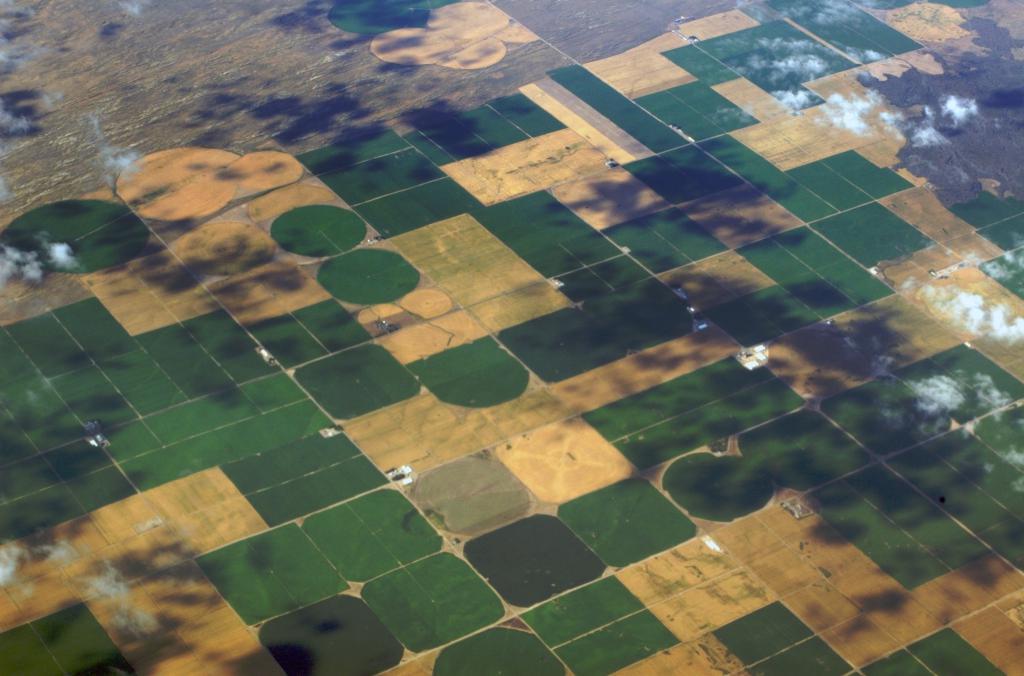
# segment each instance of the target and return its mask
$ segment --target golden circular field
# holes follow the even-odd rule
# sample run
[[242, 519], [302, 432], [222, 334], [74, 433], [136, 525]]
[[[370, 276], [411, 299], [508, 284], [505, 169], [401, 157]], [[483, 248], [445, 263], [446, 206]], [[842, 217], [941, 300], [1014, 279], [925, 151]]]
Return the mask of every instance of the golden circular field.
[[213, 276], [227, 276], [247, 271], [271, 260], [276, 253], [277, 245], [270, 236], [258, 227], [244, 222], [214, 221], [205, 224], [183, 236], [173, 243], [172, 248], [188, 267], [198, 274]]

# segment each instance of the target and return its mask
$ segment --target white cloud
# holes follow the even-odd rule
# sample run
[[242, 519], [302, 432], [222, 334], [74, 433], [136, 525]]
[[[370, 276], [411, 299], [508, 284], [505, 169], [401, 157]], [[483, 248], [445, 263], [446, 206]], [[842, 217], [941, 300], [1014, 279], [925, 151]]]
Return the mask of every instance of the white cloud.
[[915, 404], [916, 408], [923, 414], [929, 417], [948, 417], [949, 413], [963, 405], [966, 401], [966, 395], [957, 381], [947, 375], [938, 375], [920, 380], [906, 383], [914, 392], [917, 398]]
[[978, 106], [976, 100], [969, 98], [964, 98], [954, 95], [948, 95], [942, 103], [941, 110], [942, 114], [951, 120], [954, 127], [958, 127], [974, 116], [978, 115]]
[[1016, 250], [1005, 254], [1001, 257], [985, 263], [981, 266], [984, 272], [995, 279], [1000, 281], [1007, 280], [1024, 272], [1024, 250]]
[[123, 12], [136, 17], [141, 15], [143, 10], [148, 3], [148, 0], [121, 0], [117, 3]]
[[118, 604], [112, 621], [118, 629], [140, 637], [150, 633], [157, 629], [158, 624], [153, 616], [133, 605], [129, 588], [119, 572], [108, 562], [102, 574], [88, 579], [86, 583], [86, 590], [89, 595], [112, 600]]
[[86, 121], [90, 128], [99, 156], [99, 162], [108, 185], [113, 186], [116, 182], [119, 176], [129, 176], [138, 170], [138, 163], [141, 158], [140, 154], [133, 150], [116, 146], [109, 143], [102, 129], [99, 117], [95, 114], [86, 116]]
[[[870, 120], [873, 112], [882, 105], [882, 100], [879, 94], [869, 90], [863, 98], [853, 95], [848, 97], [838, 93], [829, 95], [822, 107], [822, 111], [829, 122], [834, 126], [851, 132], [858, 135], [867, 135], [871, 130]], [[884, 111], [880, 111], [876, 117], [880, 119]]]
[[869, 49], [861, 49], [849, 47], [844, 52], [857, 61], [863, 64], [874, 62], [885, 58], [885, 54]]
[[0, 548], [0, 588], [14, 583], [17, 579], [17, 572], [22, 561], [27, 554], [26, 550], [19, 545], [15, 544], [8, 544]]
[[991, 337], [1004, 342], [1015, 343], [1024, 339], [1024, 317], [1016, 315], [1007, 304], [987, 302], [981, 295], [949, 287], [926, 286], [922, 290], [922, 296], [938, 310], [947, 316], [959, 329], [975, 335]]
[[43, 276], [43, 266], [35, 252], [26, 252], [7, 246], [0, 246], [0, 290], [12, 279], [22, 279], [32, 282], [40, 282]]
[[780, 101], [786, 107], [793, 111], [799, 111], [811, 105], [814, 101], [814, 95], [807, 90], [803, 89], [793, 91], [783, 90], [771, 92], [773, 97]]
[[945, 144], [949, 142], [947, 138], [940, 132], [929, 122], [925, 122], [910, 129], [909, 138], [911, 145], [918, 147], [931, 147]]
[[52, 243], [47, 246], [47, 254], [52, 265], [56, 268], [62, 270], [67, 270], [74, 269], [79, 264], [70, 245], [66, 243]]

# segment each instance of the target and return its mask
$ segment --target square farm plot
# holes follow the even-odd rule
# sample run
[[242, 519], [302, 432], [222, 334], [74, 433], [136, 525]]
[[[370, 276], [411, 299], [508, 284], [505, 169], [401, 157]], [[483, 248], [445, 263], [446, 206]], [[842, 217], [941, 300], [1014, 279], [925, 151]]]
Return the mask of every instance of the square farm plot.
[[364, 345], [304, 365], [296, 371], [296, 380], [335, 418], [353, 418], [377, 409], [410, 398], [419, 392], [419, 384], [415, 377], [382, 347], [375, 345]]
[[85, 605], [79, 604], [0, 634], [0, 672], [8, 674], [36, 674], [40, 675], [130, 673], [132, 668]]

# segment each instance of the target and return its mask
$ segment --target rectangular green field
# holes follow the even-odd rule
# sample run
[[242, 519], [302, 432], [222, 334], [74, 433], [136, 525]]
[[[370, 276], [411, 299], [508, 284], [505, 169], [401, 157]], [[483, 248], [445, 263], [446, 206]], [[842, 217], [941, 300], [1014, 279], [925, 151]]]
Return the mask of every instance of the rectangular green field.
[[1024, 213], [1024, 201], [1010, 197], [1004, 198], [997, 197], [991, 193], [983, 190], [973, 199], [950, 206], [950, 211], [960, 218], [977, 228], [993, 225]]
[[326, 355], [328, 351], [307, 331], [301, 323], [290, 315], [282, 315], [259, 322], [248, 327], [253, 336], [287, 369]]
[[907, 650], [936, 674], [942, 675], [967, 674], [982, 676], [996, 676], [1003, 673], [984, 656], [952, 629], [946, 628], [934, 634], [908, 646]]
[[26, 354], [20, 348], [17, 343], [4, 328], [0, 326], [0, 350], [4, 355], [4, 359], [0, 361], [0, 387], [1, 387], [16, 379], [37, 375], [38, 371]]
[[87, 355], [52, 314], [43, 314], [6, 327], [9, 334], [44, 376], [50, 377], [76, 370], [89, 364], [89, 359]]
[[711, 86], [739, 78], [740, 75], [724, 64], [695, 46], [689, 45], [662, 52], [663, 56], [693, 75], [706, 85]]
[[784, 172], [788, 176], [816, 194], [837, 210], [842, 211], [873, 201], [871, 196], [829, 168], [822, 159]]
[[369, 333], [334, 300], [328, 300], [293, 312], [292, 315], [323, 345], [331, 352], [339, 351], [362, 343], [370, 339]]
[[390, 237], [404, 233], [434, 222], [479, 209], [481, 205], [474, 197], [452, 179], [446, 178], [426, 183], [358, 205], [355, 210], [383, 236]]
[[890, 169], [876, 166], [857, 152], [850, 150], [819, 161], [822, 165], [843, 178], [874, 199], [879, 199], [895, 193], [912, 187], [911, 183], [895, 172]]
[[72, 336], [93, 360], [115, 357], [119, 355], [138, 350], [138, 344], [96, 298], [91, 298], [54, 310], [52, 314]]
[[255, 351], [255, 344], [242, 328], [225, 311], [218, 311], [185, 321], [183, 325], [197, 342], [214, 358], [236, 383], [275, 373], [277, 369], [266, 364]]
[[769, 162], [733, 138], [726, 136], [721, 136], [701, 143], [702, 148], [784, 207], [796, 216], [806, 222], [813, 221], [835, 213], [834, 209], [818, 196], [778, 169]]
[[745, 665], [753, 664], [785, 649], [813, 635], [812, 631], [781, 603], [777, 601], [718, 629], [712, 633]]
[[50, 383], [74, 414], [82, 421], [99, 420], [104, 426], [113, 426], [135, 419], [136, 414], [99, 368], [92, 365], [85, 368], [50, 379]]
[[658, 153], [683, 145], [685, 141], [675, 133], [636, 104], [602, 81], [581, 66], [575, 65], [548, 72], [551, 79], [564, 87], [645, 146]]
[[872, 267], [883, 261], [901, 258], [932, 245], [933, 241], [895, 214], [879, 204], [872, 203], [814, 222], [812, 227], [853, 258], [866, 267]]
[[341, 139], [337, 143], [295, 156], [312, 174], [320, 174], [330, 171], [342, 169], [385, 155], [408, 149], [408, 143], [390, 129], [380, 129], [352, 138]]
[[0, 404], [0, 466], [27, 457], [36, 453], [35, 447], [28, 437], [19, 427], [12, 415]]
[[260, 409], [238, 389], [231, 389], [190, 401], [146, 417], [144, 422], [162, 444], [167, 445], [249, 418], [260, 415]]
[[832, 3], [830, 12], [822, 12], [820, 4], [812, 0], [770, 0], [769, 5], [840, 50], [865, 63], [879, 60], [889, 56], [918, 49], [922, 46], [901, 33], [850, 4], [839, 0]]
[[837, 482], [817, 491], [815, 495], [820, 504], [820, 513], [844, 537], [855, 545], [881, 568], [904, 586], [912, 589], [951, 570], [904, 531], [895, 525], [845, 482]]
[[59, 483], [33, 493], [17, 500], [0, 505], [0, 538], [14, 540], [78, 517], [84, 514], [85, 510], [72, 492], [67, 484]]
[[555, 652], [570, 668], [574, 673], [588, 676], [610, 674], [643, 659], [656, 652], [668, 649], [680, 641], [648, 610], [644, 610], [557, 648]]
[[0, 634], [0, 674], [29, 674], [41, 676], [68, 674], [110, 674], [133, 673], [131, 665], [125, 660], [85, 604], [78, 604]]
[[247, 399], [253, 403], [263, 413], [283, 406], [301, 401], [307, 397], [300, 387], [286, 374], [280, 373], [266, 378], [250, 381], [239, 388]]
[[522, 618], [546, 644], [552, 647], [558, 646], [593, 630], [631, 614], [644, 610], [644, 605], [613, 575], [572, 591], [549, 601], [523, 614]]
[[448, 112], [438, 119], [414, 123], [418, 130], [449, 156], [459, 160], [483, 154], [498, 148], [527, 139], [527, 135], [487, 105], [476, 109], [463, 112]]
[[983, 271], [1002, 285], [1020, 297], [1024, 299], [1024, 254], [1017, 251], [1010, 251], [1000, 257], [990, 260], [980, 266]]
[[749, 668], [750, 676], [787, 676], [804, 671], [822, 676], [838, 676], [852, 672], [850, 666], [820, 638], [815, 636]]
[[932, 415], [919, 406], [917, 394], [903, 382], [893, 379], [885, 379], [871, 382], [851, 389], [825, 400], [822, 405], [822, 411], [869, 449], [879, 454], [889, 454], [925, 440], [942, 432], [944, 423], [948, 428], [949, 421]]
[[149, 355], [163, 370], [174, 383], [190, 398], [233, 387], [234, 383], [225, 371], [221, 369], [185, 327], [180, 325], [170, 326], [137, 336], [137, 339]]
[[148, 353], [141, 350], [98, 361], [97, 363], [105, 375], [137, 412], [143, 416], [188, 400], [187, 396], [167, 375]]
[[33, 374], [12, 380], [0, 387], [0, 403], [21, 430], [38, 450], [45, 451], [81, 437], [82, 433], [81, 422], [73, 414], [53, 388], [48, 380], [33, 370]]
[[475, 211], [472, 215], [491, 232], [542, 274], [551, 277], [619, 255], [620, 250], [547, 192], [539, 192]]
[[435, 165], [415, 149], [409, 148], [392, 154], [383, 156], [342, 169], [334, 170], [320, 176], [323, 182], [349, 204], [356, 205], [369, 200], [401, 191], [445, 176]]
[[344, 435], [325, 438], [317, 434], [289, 442], [225, 465], [221, 468], [243, 494], [248, 494], [292, 480], [361, 455], [359, 449]]
[[757, 120], [702, 82], [693, 82], [635, 99], [637, 103], [667, 124], [677, 126], [693, 139], [700, 140], [755, 124]]
[[637, 283], [590, 300], [581, 308], [568, 308], [504, 330], [498, 338], [537, 375], [549, 382], [562, 380], [622, 357], [632, 351], [638, 351], [688, 333], [692, 328], [692, 319], [679, 299], [667, 288], [655, 279]]
[[974, 436], [963, 431], [946, 435], [929, 443], [927, 447], [968, 478], [1012, 513], [1018, 515], [1024, 514], [1024, 492], [1019, 491], [1019, 487], [1024, 480], [1024, 474], [1012, 455], [1008, 458]]
[[44, 456], [37, 455], [6, 466], [0, 476], [0, 504], [10, 502], [58, 483], [59, 478]]
[[421, 153], [436, 165], [440, 166], [455, 161], [456, 158], [451, 155], [442, 148], [433, 140], [427, 136], [420, 130], [414, 130], [403, 137], [409, 144]]
[[[823, 317], [781, 286], [772, 286], [713, 307], [705, 312], [706, 317], [728, 333], [742, 345], [752, 346], [777, 337], [816, 322]], [[818, 304], [828, 305], [827, 301]]]
[[905, 650], [900, 650], [862, 669], [862, 673], [866, 676], [932, 676], [932, 672], [925, 667], [922, 663]]
[[563, 129], [564, 125], [558, 120], [523, 94], [517, 93], [512, 95], [492, 100], [488, 105], [529, 136], [536, 137]]
[[603, 295], [615, 290], [650, 277], [649, 273], [627, 256], [620, 256], [609, 260], [571, 272], [558, 278], [563, 285], [561, 291], [574, 302], [581, 302], [590, 298]]
[[667, 201], [676, 204], [689, 201], [741, 185], [743, 181], [696, 146], [690, 145], [666, 153], [629, 163], [624, 168], [651, 188]]
[[677, 208], [671, 208], [624, 223], [605, 230], [604, 234], [621, 247], [628, 247], [630, 255], [655, 274], [702, 259], [725, 250], [725, 246]]
[[979, 229], [978, 233], [998, 246], [1006, 250], [1016, 249], [1024, 246], [1024, 214], [1018, 215]]

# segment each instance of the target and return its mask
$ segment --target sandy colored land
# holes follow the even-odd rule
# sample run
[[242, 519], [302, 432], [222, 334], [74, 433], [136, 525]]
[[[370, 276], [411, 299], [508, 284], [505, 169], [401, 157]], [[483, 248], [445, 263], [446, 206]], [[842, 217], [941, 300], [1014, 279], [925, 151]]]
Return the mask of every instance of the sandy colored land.
[[161, 221], [196, 221], [218, 212], [234, 200], [295, 182], [300, 178], [304, 170], [296, 160], [288, 154], [275, 151], [258, 151], [242, 157], [226, 151], [206, 148], [184, 147], [151, 153], [140, 160], [136, 171], [122, 174], [117, 181], [117, 194], [141, 216]]
[[243, 324], [253, 323], [299, 309], [331, 298], [330, 294], [311, 277], [298, 267], [284, 262], [271, 262], [253, 269], [245, 273], [227, 278], [210, 285], [210, 290], [225, 307]]
[[950, 6], [925, 2], [917, 2], [885, 13], [885, 20], [889, 25], [915, 40], [925, 42], [941, 42], [969, 36], [971, 32], [961, 27], [965, 20], [958, 10]]
[[769, 357], [768, 368], [779, 378], [804, 398], [824, 398], [846, 390], [868, 381], [873, 377], [873, 366], [871, 358], [851, 344], [845, 335], [834, 327], [822, 323], [806, 327], [785, 335], [772, 342]]
[[371, 41], [370, 49], [375, 56], [385, 62], [406, 65], [436, 65], [457, 69], [483, 69], [500, 62], [507, 53], [506, 43], [515, 44], [533, 42], [537, 37], [522, 25], [514, 24], [507, 15], [495, 6], [485, 2], [460, 2], [433, 10], [425, 27], [399, 29], [380, 34]]
[[442, 169], [481, 202], [488, 205], [547, 188], [562, 182], [605, 171], [605, 159], [603, 154], [572, 129], [564, 129], [499, 148], [484, 154], [444, 165]]
[[795, 550], [785, 547], [776, 551], [768, 553], [745, 562], [748, 566], [768, 587], [772, 592], [781, 597], [797, 591], [821, 580], [821, 573], [800, 556]]
[[678, 674], [684, 674], [696, 676], [719, 676], [732, 673], [743, 673], [743, 666], [740, 660], [730, 653], [720, 641], [712, 635], [706, 635], [696, 641], [677, 645], [667, 650], [656, 653], [643, 660], [617, 672], [621, 676], [674, 676]]
[[252, 224], [238, 221], [210, 221], [174, 241], [170, 247], [191, 271], [199, 275], [210, 276], [226, 276], [241, 273], [268, 262], [273, 258], [277, 250], [277, 244], [265, 231]]
[[641, 351], [558, 383], [550, 387], [551, 392], [569, 407], [580, 413], [590, 411], [628, 396], [641, 392], [729, 356], [739, 349], [738, 344], [716, 326], [706, 330], [689, 334]]
[[714, 306], [775, 285], [773, 280], [734, 251], [729, 251], [661, 274], [659, 278], [671, 285], [680, 287], [687, 293], [692, 304], [699, 309], [705, 310]]
[[434, 669], [434, 665], [439, 654], [438, 650], [421, 656], [417, 656], [385, 672], [388, 676], [432, 676]]
[[82, 278], [94, 295], [99, 298], [106, 308], [130, 334], [134, 336], [219, 309], [216, 301], [169, 251], [164, 250], [124, 264], [86, 275]]
[[638, 179], [621, 167], [616, 167], [579, 180], [563, 183], [552, 188], [553, 196], [591, 226], [600, 230], [669, 208], [670, 204]]
[[859, 608], [825, 580], [820, 580], [791, 594], [785, 598], [786, 605], [806, 624], [816, 632], [821, 632], [850, 620], [859, 614]]
[[434, 288], [423, 288], [412, 291], [397, 302], [406, 311], [425, 319], [435, 318], [445, 314], [453, 308], [453, 300], [441, 290]]
[[272, 191], [249, 202], [247, 208], [249, 217], [255, 222], [271, 222], [283, 213], [302, 206], [322, 204], [341, 204], [339, 198], [330, 190], [324, 186], [317, 180], [312, 178], [305, 181]]
[[[965, 243], [969, 237], [973, 240], [976, 236], [975, 228], [959, 218], [943, 206], [934, 193], [926, 187], [920, 186], [894, 194], [880, 200], [880, 203], [938, 243], [949, 246], [954, 242]], [[981, 239], [988, 244], [987, 250], [963, 252], [956, 251], [962, 255], [969, 253], [976, 253], [978, 257], [986, 259], [1000, 255], [1002, 250], [987, 240]]]
[[399, 362], [406, 364], [470, 342], [487, 335], [487, 331], [465, 310], [459, 310], [432, 320], [402, 328], [394, 333], [387, 334], [377, 339], [377, 343], [388, 350]]
[[510, 440], [496, 449], [496, 455], [541, 501], [560, 504], [628, 477], [635, 471], [627, 459], [587, 423], [578, 417], [550, 424]]
[[649, 610], [681, 641], [691, 641], [765, 606], [775, 600], [775, 596], [745, 570], [739, 569], [713, 581], [671, 597], [664, 601], [651, 605]]
[[21, 279], [12, 279], [0, 288], [0, 326], [12, 324], [90, 297], [91, 293], [79, 275], [55, 272], [44, 274], [40, 282], [32, 282]]
[[915, 588], [912, 593], [915, 599], [941, 621], [945, 623], [984, 607], [1006, 595], [1024, 588], [1024, 575], [993, 553]]
[[944, 71], [942, 63], [936, 59], [934, 55], [923, 48], [861, 66], [858, 70], [869, 74], [876, 79], [884, 81], [891, 77], [899, 77], [911, 69], [917, 70], [928, 75], [941, 75]]
[[680, 205], [682, 210], [716, 238], [731, 248], [736, 248], [744, 245], [802, 225], [802, 221], [752, 186], [746, 184]]
[[1024, 632], [1003, 613], [995, 607], [991, 607], [953, 625], [953, 629], [1000, 669], [1007, 674], [1020, 673], [1024, 672]]
[[411, 317], [403, 308], [396, 304], [392, 303], [384, 303], [365, 307], [359, 311], [356, 317], [359, 323], [365, 325], [370, 325], [381, 320], [396, 322], [408, 321]]
[[699, 539], [695, 539], [622, 570], [615, 575], [631, 593], [646, 605], [652, 605], [668, 599], [698, 585], [703, 584], [736, 569], [740, 565], [727, 554], [714, 551]]
[[542, 276], [469, 215], [461, 215], [423, 227], [390, 240], [403, 256], [413, 265], [432, 279], [456, 301], [464, 306], [469, 306], [543, 280]]
[[470, 409], [442, 403], [428, 391], [395, 405], [347, 422], [345, 431], [379, 467], [392, 467], [410, 463], [417, 471], [423, 471], [493, 445], [504, 439], [547, 424], [572, 414], [545, 390], [529, 390], [517, 399], [486, 409]]
[[856, 347], [873, 359], [881, 358], [879, 365], [894, 369], [920, 360], [960, 344], [961, 340], [937, 321], [899, 295], [894, 295], [868, 305], [835, 316], [835, 326], [851, 339]]
[[733, 80], [712, 86], [714, 90], [760, 122], [767, 122], [791, 115], [791, 111], [776, 98], [745, 78], [738, 78]]
[[932, 280], [930, 271], [940, 271], [958, 263], [963, 260], [951, 250], [942, 245], [931, 245], [904, 258], [882, 262], [877, 266], [881, 277], [893, 287], [899, 290], [916, 285], [927, 284]]
[[569, 299], [545, 280], [509, 292], [471, 306], [470, 310], [490, 332], [496, 332], [570, 306]]
[[899, 647], [900, 643], [867, 617], [858, 616], [832, 628], [822, 633], [821, 637], [841, 656], [853, 666], [860, 667], [877, 660]]
[[694, 36], [702, 40], [706, 40], [723, 35], [758, 26], [759, 22], [742, 11], [735, 9], [686, 22], [678, 26], [678, 31], [687, 36]]
[[687, 44], [674, 33], [668, 32], [620, 54], [585, 64], [590, 71], [629, 98], [635, 98], [694, 81], [696, 78], [663, 56], [664, 52]]
[[566, 89], [549, 78], [519, 88], [522, 93], [565, 125], [585, 139], [607, 157], [621, 164], [651, 156], [652, 152], [610, 121]]

